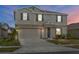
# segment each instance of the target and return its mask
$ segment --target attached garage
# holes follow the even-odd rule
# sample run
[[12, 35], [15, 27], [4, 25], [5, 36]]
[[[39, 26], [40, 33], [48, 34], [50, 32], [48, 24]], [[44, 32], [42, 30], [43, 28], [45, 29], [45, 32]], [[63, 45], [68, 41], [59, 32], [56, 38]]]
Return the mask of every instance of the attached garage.
[[40, 39], [40, 29], [35, 29], [29, 28], [31, 29], [26, 28], [28, 29], [20, 29], [19, 33], [18, 31], [19, 36], [18, 34], [19, 38], [19, 39], [22, 45], [26, 43], [27, 41], [31, 41]]
[[39, 33], [39, 29], [21, 29], [20, 32], [20, 38], [23, 39], [33, 39], [40, 38]]

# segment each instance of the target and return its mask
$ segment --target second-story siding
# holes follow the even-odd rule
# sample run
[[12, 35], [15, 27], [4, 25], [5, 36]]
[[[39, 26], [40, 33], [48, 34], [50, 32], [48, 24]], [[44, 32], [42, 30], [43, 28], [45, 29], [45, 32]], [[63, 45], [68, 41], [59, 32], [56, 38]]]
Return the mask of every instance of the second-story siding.
[[[34, 11], [31, 12], [27, 10], [23, 9], [21, 10], [17, 10], [15, 13], [16, 24], [24, 24], [22, 25], [27, 24], [31, 23], [29, 24], [37, 23], [41, 24], [39, 20], [38, 22], [37, 20], [37, 16], [35, 15], [42, 14], [43, 14], [43, 21], [40, 21], [43, 23], [49, 23], [50, 24], [51, 23], [55, 25], [55, 24], [58, 25], [66, 25], [67, 23], [67, 15], [63, 15], [61, 16], [62, 18], [62, 22], [56, 22], [57, 18], [58, 15], [62, 15], [61, 14], [55, 13], [56, 14], [51, 13], [47, 13], [41, 12], [37, 11], [39, 12], [32, 12]], [[29, 14], [29, 20], [28, 21], [26, 20], [22, 20], [22, 16], [21, 15], [22, 13], [26, 13]]]
[[56, 19], [56, 15], [49, 14], [45, 14], [44, 17], [44, 21], [47, 22], [51, 23], [55, 23]]

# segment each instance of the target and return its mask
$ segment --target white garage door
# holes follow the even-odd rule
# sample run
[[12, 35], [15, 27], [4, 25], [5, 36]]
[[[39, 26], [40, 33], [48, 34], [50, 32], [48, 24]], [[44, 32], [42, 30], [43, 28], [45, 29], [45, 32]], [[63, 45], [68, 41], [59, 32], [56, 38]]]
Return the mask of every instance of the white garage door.
[[20, 32], [17, 34], [19, 34], [19, 38], [21, 45], [26, 45], [27, 42], [27, 44], [39, 41], [42, 34], [40, 29], [20, 29]]
[[[20, 29], [19, 38], [21, 45], [27, 45], [28, 44], [32, 42], [33, 44], [33, 41], [39, 41], [40, 37], [39, 29]], [[27, 43], [27, 44], [26, 44], [26, 43]]]
[[40, 36], [39, 29], [21, 29], [20, 34], [20, 38], [23, 39], [33, 39], [40, 38]]

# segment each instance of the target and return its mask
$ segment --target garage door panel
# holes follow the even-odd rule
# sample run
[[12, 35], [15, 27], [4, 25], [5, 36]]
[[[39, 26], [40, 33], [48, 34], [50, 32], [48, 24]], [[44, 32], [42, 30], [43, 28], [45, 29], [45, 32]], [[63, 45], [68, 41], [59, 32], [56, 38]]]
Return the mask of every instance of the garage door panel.
[[40, 37], [38, 29], [22, 29], [20, 35], [21, 38], [24, 39], [32, 39], [39, 38]]

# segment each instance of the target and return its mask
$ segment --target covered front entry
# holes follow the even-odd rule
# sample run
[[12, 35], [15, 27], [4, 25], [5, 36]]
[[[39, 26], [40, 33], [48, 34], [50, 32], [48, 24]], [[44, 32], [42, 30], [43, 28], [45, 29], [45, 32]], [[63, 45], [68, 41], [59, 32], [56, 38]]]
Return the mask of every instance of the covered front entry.
[[42, 28], [40, 32], [41, 34], [40, 35], [42, 36], [39, 36], [43, 39], [49, 39], [53, 38], [53, 32], [52, 28], [48, 27], [44, 28]]

